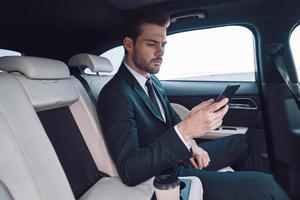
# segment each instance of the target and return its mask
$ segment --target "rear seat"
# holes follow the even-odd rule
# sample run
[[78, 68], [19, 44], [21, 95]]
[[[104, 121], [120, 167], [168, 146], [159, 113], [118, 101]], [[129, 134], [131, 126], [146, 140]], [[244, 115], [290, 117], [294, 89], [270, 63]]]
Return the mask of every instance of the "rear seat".
[[[95, 108], [84, 89], [78, 80], [69, 76], [69, 72], [65, 64], [54, 60], [30, 57], [1, 57], [0, 62], [0, 69], [16, 73], [0, 73], [0, 91], [1, 95], [0, 106], [0, 179], [15, 199], [74, 199], [72, 189], [76, 199], [80, 198], [85, 200], [98, 199], [150, 199], [153, 192], [152, 179], [135, 187], [129, 187], [122, 184], [108, 153], [102, 136]], [[189, 199], [198, 199], [202, 196], [201, 183], [199, 179], [192, 177], [193, 182]], [[98, 169], [114, 177], [106, 177], [99, 180], [96, 176]]]

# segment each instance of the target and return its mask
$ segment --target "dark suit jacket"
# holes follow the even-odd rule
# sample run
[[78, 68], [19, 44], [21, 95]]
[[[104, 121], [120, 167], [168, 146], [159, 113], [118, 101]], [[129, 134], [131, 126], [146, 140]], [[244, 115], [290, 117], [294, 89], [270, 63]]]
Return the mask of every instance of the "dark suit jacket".
[[179, 117], [171, 107], [164, 90], [158, 79], [153, 75], [151, 75], [153, 86], [163, 106], [166, 117], [166, 122], [156, 113], [148, 97], [143, 89], [132, 74], [128, 70], [123, 64], [117, 73], [105, 86], [100, 93], [97, 108], [107, 145], [111, 155], [116, 165], [117, 170], [123, 182], [130, 186], [138, 184], [152, 177], [173, 166], [182, 160], [185, 160], [192, 156], [191, 154], [175, 132], [174, 127], [180, 121]]

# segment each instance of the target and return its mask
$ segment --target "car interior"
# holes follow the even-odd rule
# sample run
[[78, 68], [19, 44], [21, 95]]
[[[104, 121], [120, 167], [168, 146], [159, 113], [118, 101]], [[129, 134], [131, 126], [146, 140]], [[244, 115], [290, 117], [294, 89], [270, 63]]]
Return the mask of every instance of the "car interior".
[[[162, 8], [170, 14], [171, 24], [167, 31], [168, 39], [167, 50], [175, 54], [166, 54], [162, 71], [158, 76], [174, 109], [183, 119], [193, 107], [208, 99], [216, 99], [228, 84], [240, 84], [239, 88], [229, 102], [229, 111], [225, 117], [222, 126], [196, 140], [212, 140], [236, 134], [246, 134], [264, 161], [263, 170], [271, 174], [293, 200], [300, 199], [300, 112], [300, 98], [298, 74], [300, 70], [300, 53], [293, 49], [300, 48], [300, 32], [298, 28], [300, 17], [300, 1], [294, 0], [132, 0], [123, 1], [111, 0], [90, 0], [86, 1], [74, 0], [3, 0], [0, 9], [0, 184], [0, 200], [57, 200], [129, 199], [148, 200], [153, 199], [154, 190], [152, 178], [136, 186], [128, 186], [122, 182], [106, 145], [96, 107], [99, 94], [104, 86], [115, 74], [124, 56], [124, 51], [116, 54], [116, 48], [122, 49], [122, 40], [128, 29], [131, 18], [140, 10], [146, 8]], [[200, 179], [192, 176], [179, 178], [186, 186], [181, 188], [182, 200], [202, 200], [204, 191]], [[242, 51], [242, 44], [246, 39], [233, 35], [237, 29], [248, 35], [246, 50]], [[190, 35], [198, 31], [202, 33], [189, 40]], [[238, 63], [237, 67], [230, 69], [231, 62]], [[219, 171], [233, 171], [229, 166]], [[211, 67], [208, 63], [201, 64], [201, 59], [212, 63]], [[182, 43], [177, 43], [177, 36], [182, 37]], [[210, 36], [211, 40], [200, 38]], [[205, 40], [211, 42], [204, 46]], [[192, 68], [192, 62], [198, 63]], [[201, 74], [196, 70], [205, 70]], [[245, 70], [250, 66], [251, 71]]]

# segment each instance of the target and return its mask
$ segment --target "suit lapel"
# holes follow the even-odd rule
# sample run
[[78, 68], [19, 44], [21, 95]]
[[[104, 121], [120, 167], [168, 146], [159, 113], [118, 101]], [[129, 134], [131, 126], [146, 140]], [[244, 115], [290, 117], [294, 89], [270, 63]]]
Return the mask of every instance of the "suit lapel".
[[[161, 116], [161, 115], [158, 114], [155, 109], [154, 106], [145, 92], [141, 86], [137, 81], [133, 75], [128, 70], [124, 64], [122, 64], [119, 70], [122, 76], [133, 89], [136, 93], [140, 96], [147, 107], [153, 114], [154, 116], [160, 120], [165, 123], [165, 122]], [[162, 103], [161, 99], [160, 100]]]

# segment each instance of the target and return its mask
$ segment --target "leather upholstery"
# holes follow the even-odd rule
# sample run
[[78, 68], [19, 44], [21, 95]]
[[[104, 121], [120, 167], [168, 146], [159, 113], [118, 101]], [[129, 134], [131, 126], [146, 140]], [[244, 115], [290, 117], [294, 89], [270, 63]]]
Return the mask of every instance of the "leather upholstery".
[[97, 76], [93, 76], [85, 74], [82, 75], [82, 76], [87, 82], [96, 100], [98, 100], [98, 95], [99, 97], [100, 92], [105, 85], [113, 76], [114, 75], [107, 75]]
[[104, 172], [112, 176], [118, 176], [115, 166], [112, 160], [106, 147], [106, 144], [102, 134], [102, 132], [95, 107], [82, 85], [76, 78], [72, 78], [72, 82], [77, 91], [79, 95], [79, 99], [74, 103], [69, 106], [69, 107], [78, 126], [86, 143], [97, 166], [99, 170]]
[[66, 177], [53, 148], [44, 130], [28, 97], [19, 82], [9, 74], [0, 74], [0, 91], [1, 95], [0, 102], [0, 179], [6, 186], [16, 200], [27, 200], [56, 199], [73, 200], [74, 198]]
[[68, 67], [63, 62], [56, 60], [44, 58], [31, 57], [27, 56], [3, 56], [5, 57], [0, 57], [0, 69], [4, 71], [12, 72], [17, 71], [15, 72], [20, 72], [26, 76], [31, 79], [61, 79], [66, 78], [70, 76], [70, 73]]
[[68, 65], [72, 67], [77, 67], [82, 66], [87, 67], [93, 72], [111, 72], [113, 71], [113, 67], [111, 63], [107, 58], [99, 56], [83, 53], [79, 54], [77, 54], [70, 58], [68, 62]]
[[13, 198], [5, 185], [0, 181], [0, 199], [3, 200], [13, 200]]
[[50, 109], [57, 108], [69, 105], [74, 102], [78, 100], [79, 96], [78, 93], [69, 79], [51, 80], [33, 80], [29, 79], [22, 75], [14, 75], [22, 85], [36, 111], [38, 111]]

